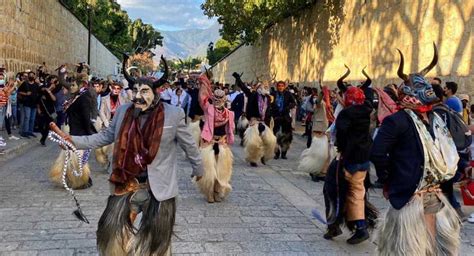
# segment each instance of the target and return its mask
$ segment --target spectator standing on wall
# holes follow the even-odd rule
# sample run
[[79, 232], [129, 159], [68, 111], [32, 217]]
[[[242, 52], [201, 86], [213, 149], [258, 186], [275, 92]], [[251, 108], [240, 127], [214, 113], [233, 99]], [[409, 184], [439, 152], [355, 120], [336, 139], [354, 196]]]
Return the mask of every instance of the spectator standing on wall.
[[22, 106], [21, 113], [21, 128], [20, 135], [23, 137], [29, 138], [29, 136], [37, 137], [33, 132], [34, 125], [36, 117], [37, 99], [38, 101], [39, 85], [35, 81], [36, 77], [34, 72], [30, 71], [28, 74], [28, 80], [21, 84], [18, 90], [18, 94], [20, 97], [20, 102]]

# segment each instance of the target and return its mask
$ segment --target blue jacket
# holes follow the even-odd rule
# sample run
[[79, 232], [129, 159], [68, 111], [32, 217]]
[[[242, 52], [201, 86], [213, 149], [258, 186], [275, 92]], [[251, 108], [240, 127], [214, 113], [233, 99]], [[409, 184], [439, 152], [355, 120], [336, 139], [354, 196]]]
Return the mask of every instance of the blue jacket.
[[372, 146], [370, 159], [375, 166], [377, 175], [382, 182], [388, 186], [388, 194], [391, 205], [396, 209], [401, 209], [410, 199], [414, 193], [423, 175], [424, 159], [422, 145], [414, 124], [409, 115], [404, 111], [400, 111], [389, 116], [384, 119]]

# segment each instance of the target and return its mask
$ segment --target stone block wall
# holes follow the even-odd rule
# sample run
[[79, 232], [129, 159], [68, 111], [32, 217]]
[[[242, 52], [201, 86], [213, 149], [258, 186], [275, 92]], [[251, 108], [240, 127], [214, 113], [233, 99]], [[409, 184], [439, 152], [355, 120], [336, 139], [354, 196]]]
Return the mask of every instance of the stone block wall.
[[[0, 65], [4, 64], [9, 71], [19, 72], [28, 69], [35, 70], [44, 61], [51, 72], [61, 64], [66, 63], [72, 64], [82, 62], [87, 62], [88, 40], [88, 30], [76, 17], [57, 0], [0, 0]], [[120, 62], [101, 42], [92, 35], [91, 44], [91, 65], [92, 74], [104, 77], [108, 75], [117, 73], [117, 66]]]
[[243, 79], [249, 81], [255, 79], [254, 73], [268, 77], [274, 72], [279, 80], [287, 80], [313, 86], [320, 76], [327, 85], [335, 86], [335, 81], [345, 72], [344, 63], [353, 70], [347, 81], [360, 82], [363, 78], [361, 71], [365, 65], [369, 75], [373, 77], [375, 86], [383, 86], [389, 83], [401, 83], [396, 74], [399, 61], [398, 48], [405, 54], [405, 73], [416, 72], [428, 65], [433, 55], [432, 42], [436, 43], [439, 53], [439, 64], [428, 74], [428, 78], [438, 76], [444, 81], [450, 80], [455, 81], [460, 85], [460, 91], [474, 96], [474, 1], [450, 0], [345, 0], [333, 1], [328, 0], [319, 2], [312, 8], [305, 11], [298, 17], [289, 18], [275, 25], [267, 31], [260, 40], [253, 45], [241, 47], [214, 66], [212, 70], [217, 80], [226, 83], [233, 83], [232, 72], [244, 72]]

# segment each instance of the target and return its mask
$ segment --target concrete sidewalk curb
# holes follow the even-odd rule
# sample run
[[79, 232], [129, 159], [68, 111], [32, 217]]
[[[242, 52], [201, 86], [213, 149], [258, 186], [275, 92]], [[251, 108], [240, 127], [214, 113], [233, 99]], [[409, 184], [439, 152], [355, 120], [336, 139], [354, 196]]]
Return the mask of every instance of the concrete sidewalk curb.
[[28, 139], [22, 139], [17, 143], [15, 143], [16, 145], [12, 147], [8, 147], [8, 143], [7, 141], [7, 146], [8, 148], [4, 150], [4, 154], [0, 155], [0, 162], [12, 159], [22, 154], [29, 149], [39, 145], [37, 141], [36, 140]]

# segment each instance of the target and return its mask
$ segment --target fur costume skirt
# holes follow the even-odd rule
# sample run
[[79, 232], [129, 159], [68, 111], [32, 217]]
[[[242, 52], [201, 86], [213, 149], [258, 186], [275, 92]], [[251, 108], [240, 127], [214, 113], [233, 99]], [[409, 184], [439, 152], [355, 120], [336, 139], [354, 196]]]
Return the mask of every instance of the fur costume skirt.
[[[390, 207], [386, 213], [384, 219], [380, 221], [377, 240], [377, 255], [393, 255], [428, 256], [441, 255], [458, 255], [460, 244], [460, 233], [461, 223], [457, 214], [445, 197], [440, 191], [433, 193], [428, 193], [414, 196], [409, 203], [399, 210]], [[437, 206], [434, 211], [428, 209], [427, 205], [432, 204], [433, 200]], [[428, 217], [433, 221], [429, 224]]]
[[298, 166], [298, 170], [303, 172], [312, 173], [316, 175], [322, 173], [326, 173], [329, 164], [336, 154], [334, 147], [330, 145], [329, 140], [327, 136], [313, 136], [312, 140], [311, 147], [304, 150], [300, 157], [300, 161]]
[[[171, 238], [175, 221], [176, 207], [176, 203], [174, 198], [159, 202], [148, 189], [139, 189], [138, 191], [127, 193], [123, 195], [113, 195], [109, 196], [106, 208], [99, 220], [97, 232], [97, 244], [99, 255], [106, 256], [112, 255], [117, 256], [142, 255], [164, 256], [171, 255]], [[138, 214], [142, 215], [139, 224], [136, 218]]]
[[95, 154], [97, 162], [103, 167], [105, 168], [109, 165], [111, 157], [111, 155], [113, 151], [113, 144], [111, 144], [109, 145], [95, 149]]
[[215, 143], [217, 144], [211, 144], [201, 148], [201, 153], [204, 173], [201, 179], [197, 183], [200, 190], [207, 198], [208, 202], [220, 201], [227, 197], [232, 189], [230, 182], [232, 174], [233, 158], [232, 152], [228, 145]]
[[188, 122], [189, 128], [194, 139], [196, 143], [196, 146], [200, 147], [199, 146], [201, 138], [201, 132], [200, 125], [200, 121], [194, 121], [196, 122], [190, 121], [192, 122]]
[[[245, 158], [246, 161], [252, 163], [258, 163], [262, 158], [266, 161], [273, 158], [277, 140], [271, 129], [262, 122], [248, 127], [245, 132], [244, 136]], [[264, 128], [262, 132], [259, 131], [259, 126]]]
[[[73, 172], [73, 169], [77, 171], [79, 170], [79, 164], [77, 155], [71, 152], [71, 158], [68, 165], [66, 175], [66, 181], [69, 187], [76, 189], [84, 187], [89, 183], [90, 173], [90, 169], [87, 163], [83, 165], [83, 172], [82, 176], [76, 177]], [[66, 152], [66, 151], [62, 149], [58, 157], [55, 161], [50, 170], [49, 175], [50, 180], [54, 183], [62, 187], [63, 185], [62, 180], [62, 176]], [[80, 151], [83, 153], [85, 151]]]
[[237, 123], [237, 127], [236, 129], [239, 136], [241, 140], [241, 145], [243, 145], [244, 137], [245, 130], [248, 128], [249, 124], [249, 122], [247, 118], [243, 115], [241, 116], [240, 116]]
[[276, 147], [275, 150], [280, 150], [283, 152], [287, 152], [289, 149], [292, 142], [293, 138], [292, 132], [288, 133], [284, 133], [280, 131], [276, 134], [277, 140], [277, 145], [280, 147]]

